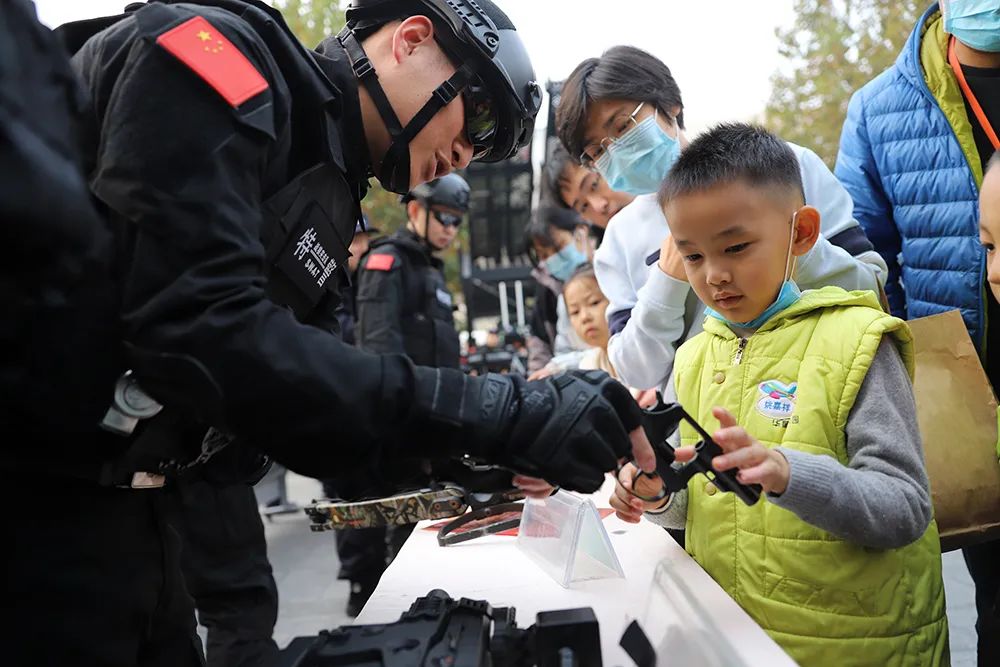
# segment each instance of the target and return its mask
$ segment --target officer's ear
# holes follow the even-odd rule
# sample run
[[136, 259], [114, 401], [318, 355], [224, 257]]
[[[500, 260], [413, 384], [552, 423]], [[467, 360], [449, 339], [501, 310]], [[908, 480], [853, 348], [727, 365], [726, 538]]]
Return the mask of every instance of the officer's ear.
[[401, 63], [416, 53], [420, 47], [434, 45], [434, 26], [430, 19], [425, 16], [410, 16], [401, 22], [393, 34], [393, 55], [396, 61]]
[[408, 220], [414, 224], [421, 224], [424, 220], [426, 215], [422, 204], [416, 200], [410, 200], [406, 206]]

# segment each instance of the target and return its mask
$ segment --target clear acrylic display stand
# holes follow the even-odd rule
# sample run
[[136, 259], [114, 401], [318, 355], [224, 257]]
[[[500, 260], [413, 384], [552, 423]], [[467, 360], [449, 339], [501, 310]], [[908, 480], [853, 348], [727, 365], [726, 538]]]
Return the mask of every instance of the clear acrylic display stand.
[[606, 578], [624, 578], [624, 573], [599, 514], [592, 501], [564, 491], [559, 492], [542, 500], [526, 499], [516, 545], [557, 582], [565, 588], [574, 582]]
[[743, 667], [747, 665], [733, 645], [727, 640], [726, 635], [717, 625], [708, 611], [700, 602], [694, 591], [675, 570], [672, 563], [665, 559], [657, 565], [644, 614], [638, 622], [656, 653], [656, 666], [661, 667], [677, 665], [697, 665], [701, 667]]

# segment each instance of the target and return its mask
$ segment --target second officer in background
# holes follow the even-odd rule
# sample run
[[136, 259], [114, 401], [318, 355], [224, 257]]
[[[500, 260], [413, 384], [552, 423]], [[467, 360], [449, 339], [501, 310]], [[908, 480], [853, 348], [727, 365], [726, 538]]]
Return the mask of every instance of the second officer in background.
[[417, 365], [445, 368], [459, 368], [459, 340], [453, 317], [453, 298], [446, 285], [442, 260], [435, 255], [447, 249], [455, 239], [459, 226], [468, 210], [469, 186], [460, 175], [451, 174], [415, 188], [403, 198], [407, 211], [408, 221], [405, 228], [388, 237], [374, 242], [358, 273], [356, 342], [362, 349], [381, 354], [404, 353]]

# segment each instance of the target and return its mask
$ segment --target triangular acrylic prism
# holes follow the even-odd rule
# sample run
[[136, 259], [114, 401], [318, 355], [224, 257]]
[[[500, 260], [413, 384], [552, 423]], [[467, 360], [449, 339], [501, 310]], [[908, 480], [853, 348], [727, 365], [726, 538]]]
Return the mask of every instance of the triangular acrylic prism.
[[517, 540], [517, 546], [558, 583], [566, 588], [578, 581], [608, 578], [624, 578], [624, 573], [596, 507], [590, 499], [561, 491], [542, 500], [526, 499]]

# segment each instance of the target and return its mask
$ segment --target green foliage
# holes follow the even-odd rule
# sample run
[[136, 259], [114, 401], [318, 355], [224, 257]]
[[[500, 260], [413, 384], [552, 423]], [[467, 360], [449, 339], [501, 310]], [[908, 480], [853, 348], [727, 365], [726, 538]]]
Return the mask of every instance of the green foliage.
[[913, 0], [795, 0], [796, 21], [791, 28], [775, 30], [781, 43], [780, 54], [788, 60], [788, 72], [778, 72], [772, 78], [772, 93], [764, 114], [765, 125], [785, 139], [811, 148], [832, 168], [836, 159], [841, 131], [851, 94], [893, 64], [925, 6]]
[[338, 34], [345, 24], [345, 16], [344, 9], [347, 3], [340, 0], [275, 0], [273, 4], [280, 10], [293, 33], [309, 48], [313, 48], [328, 36]]

